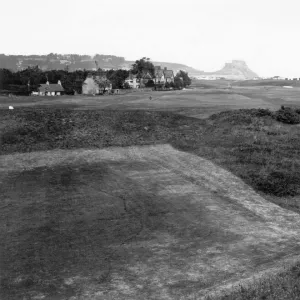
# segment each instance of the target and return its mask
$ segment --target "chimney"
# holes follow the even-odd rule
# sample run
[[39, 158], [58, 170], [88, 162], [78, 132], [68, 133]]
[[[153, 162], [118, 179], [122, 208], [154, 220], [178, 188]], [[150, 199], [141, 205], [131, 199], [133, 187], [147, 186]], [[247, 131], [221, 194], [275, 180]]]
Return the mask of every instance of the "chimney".
[[47, 80], [46, 84], [49, 85], [49, 81]]
[[59, 80], [58, 79], [58, 84], [61, 85], [61, 81]]

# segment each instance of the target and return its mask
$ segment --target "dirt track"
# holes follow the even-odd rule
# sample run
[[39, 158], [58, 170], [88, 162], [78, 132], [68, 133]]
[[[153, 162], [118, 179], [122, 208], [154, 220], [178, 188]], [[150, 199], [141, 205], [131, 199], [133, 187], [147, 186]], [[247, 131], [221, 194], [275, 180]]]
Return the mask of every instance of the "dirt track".
[[300, 249], [300, 216], [293, 212], [285, 210], [265, 200], [232, 174], [208, 161], [197, 156], [176, 150], [167, 144], [154, 146], [119, 148], [111, 148], [99, 150], [50, 151], [46, 152], [10, 155], [0, 157], [1, 170], [3, 174], [10, 171], [30, 169], [45, 165], [50, 166], [67, 163], [71, 161], [90, 162], [107, 162], [113, 170], [121, 173], [149, 192], [154, 191], [162, 200], [171, 205], [172, 209], [166, 212], [164, 218], [164, 228], [158, 228], [156, 232], [142, 233], [143, 238], [124, 245], [124, 250], [128, 251], [128, 258], [122, 267], [112, 264], [111, 283], [107, 285], [97, 285], [88, 283], [87, 279], [80, 276], [65, 279], [68, 283], [83, 287], [86, 294], [74, 299], [190, 299], [201, 297], [210, 292], [249, 277], [266, 269], [279, 266], [284, 259], [296, 256]]

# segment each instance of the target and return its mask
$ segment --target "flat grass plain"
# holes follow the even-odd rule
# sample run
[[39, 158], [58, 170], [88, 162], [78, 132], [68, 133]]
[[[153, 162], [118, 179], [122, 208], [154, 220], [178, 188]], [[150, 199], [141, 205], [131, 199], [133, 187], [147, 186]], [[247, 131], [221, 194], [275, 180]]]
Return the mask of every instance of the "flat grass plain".
[[[253, 84], [256, 82], [245, 83], [245, 86], [240, 86], [238, 82], [234, 82], [222, 80], [211, 81], [205, 80], [195, 80], [190, 89], [178, 91], [155, 92], [153, 91], [138, 91], [116, 95], [106, 96], [85, 96], [81, 95], [73, 96], [47, 97], [17, 97], [9, 98], [6, 96], [0, 96], [0, 108], [7, 108], [9, 104], [18, 107], [50, 107], [94, 110], [103, 109], [114, 109], [123, 110], [134, 109], [153, 110], [170, 111], [198, 118], [205, 118], [212, 114], [226, 110], [246, 108], [268, 108], [272, 110], [278, 109], [280, 105], [295, 106], [299, 106], [299, 99], [300, 87], [296, 86], [292, 89], [286, 89], [281, 86], [271, 85], [262, 86]], [[148, 99], [151, 95], [152, 99]]]
[[[292, 180], [299, 177], [299, 126], [283, 124], [265, 116], [261, 117], [238, 108], [268, 108], [275, 111], [283, 104], [298, 106], [295, 91], [263, 89], [259, 92], [254, 89], [221, 90], [214, 88], [176, 92], [127, 94], [123, 96], [46, 98], [33, 103], [32, 98], [16, 99], [13, 112], [7, 109], [7, 99], [2, 102], [1, 119], [1, 179], [1, 299], [199, 299], [223, 290], [240, 281], [270, 270], [279, 270], [284, 265], [295, 261], [300, 247], [299, 224], [299, 186]], [[238, 290], [225, 299], [277, 299], [263, 287], [257, 294], [243, 288], [243, 294]], [[274, 186], [281, 186], [274, 195], [273, 189], [266, 189], [262, 182], [270, 182], [274, 169], [284, 176], [293, 170], [293, 177], [283, 183], [275, 176]], [[294, 266], [293, 277], [283, 288], [296, 293], [298, 268]], [[287, 293], [283, 295], [278, 293], [280, 299], [298, 299]], [[230, 112], [206, 117], [225, 110]], [[282, 97], [286, 102], [277, 101]]]

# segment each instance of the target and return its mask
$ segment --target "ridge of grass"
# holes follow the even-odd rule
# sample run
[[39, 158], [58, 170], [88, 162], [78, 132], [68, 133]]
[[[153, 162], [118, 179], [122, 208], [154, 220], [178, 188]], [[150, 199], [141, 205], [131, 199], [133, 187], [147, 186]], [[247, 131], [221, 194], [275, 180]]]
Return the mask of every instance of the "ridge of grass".
[[255, 189], [265, 194], [277, 197], [275, 201], [286, 208], [299, 211], [299, 204], [292, 200], [293, 205], [289, 207], [287, 199], [281, 203], [277, 198], [300, 196], [300, 127], [289, 120], [299, 116], [299, 111], [283, 107], [275, 113], [265, 109], [243, 109], [222, 112], [211, 116], [205, 120], [191, 118], [169, 112], [104, 110], [100, 111], [75, 111], [67, 109], [36, 109], [32, 108], [18, 109], [12, 111], [0, 110], [1, 119], [0, 128], [0, 154], [49, 150], [54, 149], [103, 148], [111, 146], [147, 145], [161, 143], [169, 143], [176, 148], [202, 156], [209, 159], [234, 173]]

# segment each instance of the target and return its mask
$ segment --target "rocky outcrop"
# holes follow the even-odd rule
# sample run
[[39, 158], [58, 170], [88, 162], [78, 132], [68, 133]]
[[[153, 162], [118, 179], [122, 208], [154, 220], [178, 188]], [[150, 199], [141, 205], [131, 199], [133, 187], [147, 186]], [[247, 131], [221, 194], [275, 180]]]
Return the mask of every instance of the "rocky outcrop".
[[243, 80], [248, 79], [252, 79], [256, 77], [258, 77], [258, 75], [250, 69], [247, 65], [245, 61], [239, 60], [234, 60], [230, 63], [226, 63], [224, 67], [220, 70], [215, 72], [206, 72], [205, 75], [214, 75], [219, 77], [223, 77], [229, 79]]

